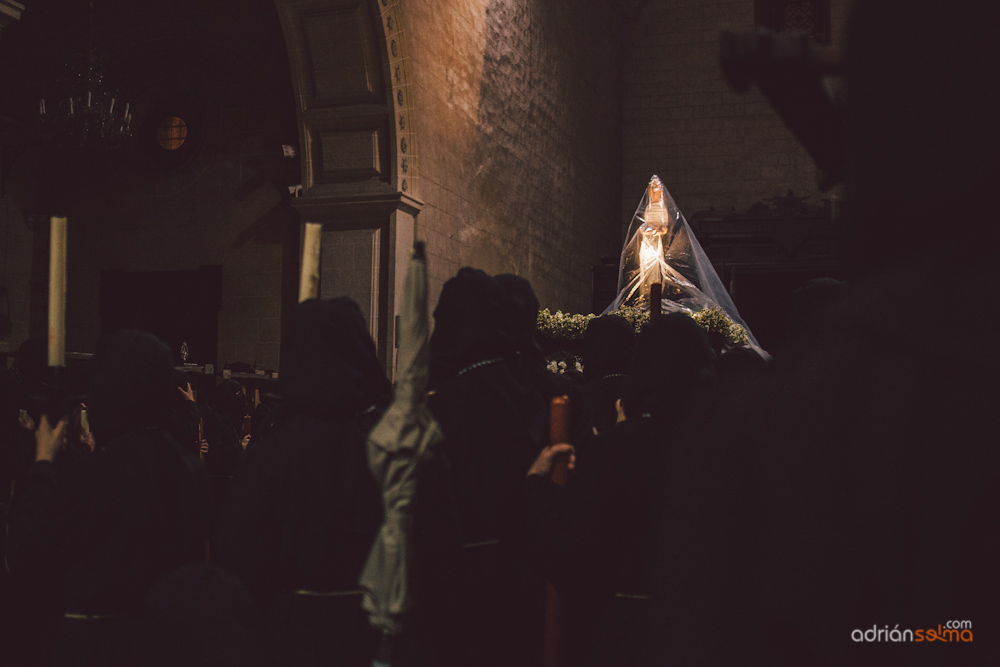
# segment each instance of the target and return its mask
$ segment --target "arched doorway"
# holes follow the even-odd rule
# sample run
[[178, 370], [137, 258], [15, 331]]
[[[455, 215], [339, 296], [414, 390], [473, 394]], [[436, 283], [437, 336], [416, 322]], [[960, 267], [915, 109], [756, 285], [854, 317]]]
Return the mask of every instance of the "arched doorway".
[[287, 44], [297, 107], [302, 183], [301, 196], [292, 201], [303, 222], [323, 223], [320, 297], [344, 295], [354, 298], [368, 317], [378, 352], [391, 376], [394, 365], [395, 327], [408, 249], [413, 245], [415, 219], [423, 204], [414, 196], [417, 182], [417, 147], [412, 109], [412, 86], [405, 35], [401, 23], [398, 0], [275, 0]]

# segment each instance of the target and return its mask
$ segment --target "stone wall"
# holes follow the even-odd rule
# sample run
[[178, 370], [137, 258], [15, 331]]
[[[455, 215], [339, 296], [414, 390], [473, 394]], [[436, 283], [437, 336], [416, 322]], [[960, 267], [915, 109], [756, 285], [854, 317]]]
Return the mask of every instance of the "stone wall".
[[[754, 27], [754, 0], [647, 0], [630, 16], [625, 28], [623, 76], [623, 128], [622, 225], [627, 225], [651, 175], [658, 174], [688, 218], [695, 212], [713, 208], [719, 211], [746, 210], [751, 204], [791, 190], [817, 204], [819, 197], [835, 197], [837, 192], [822, 194], [817, 187], [815, 165], [756, 88], [744, 95], [737, 95], [724, 80], [719, 66], [718, 49], [720, 31], [752, 31]], [[849, 0], [831, 0], [831, 50], [842, 50]]]
[[426, 203], [417, 220], [417, 237], [427, 240], [432, 294], [462, 266], [473, 266], [491, 273], [516, 273], [531, 280], [543, 307], [590, 312], [591, 267], [603, 255], [617, 252], [620, 154], [620, 44], [618, 3], [596, 0], [568, 3], [539, 0], [408, 0], [402, 2], [415, 86], [415, 115], [420, 144], [420, 181], [417, 196]]
[[[543, 307], [582, 312], [590, 310], [591, 268], [603, 256], [619, 254], [622, 232], [651, 173], [659, 173], [684, 211], [741, 209], [791, 188], [816, 200], [815, 168], [758, 92], [739, 97], [728, 89], [717, 68], [717, 34], [724, 29], [752, 29], [753, 0], [649, 0], [645, 2], [513, 0], [398, 0], [394, 4], [395, 25], [386, 33], [406, 36], [409, 156], [420, 169], [408, 192], [424, 202], [414, 234], [428, 243], [432, 297], [461, 266], [516, 273], [532, 281]], [[112, 53], [108, 74], [135, 85], [134, 100], [152, 99], [158, 91], [185, 90], [200, 100], [211, 132], [191, 163], [175, 172], [153, 173], [134, 162], [76, 162], [56, 179], [49, 177], [50, 156], [30, 150], [16, 160], [0, 210], [4, 241], [2, 269], [14, 326], [9, 345], [44, 332], [46, 263], [45, 219], [58, 197], [71, 203], [69, 347], [89, 352], [100, 331], [100, 275], [110, 269], [132, 272], [192, 270], [202, 266], [222, 267], [217, 363], [240, 361], [270, 368], [277, 366], [281, 316], [294, 299], [299, 252], [299, 221], [287, 198], [287, 186], [302, 181], [299, 161], [281, 158], [280, 145], [299, 143], [287, 48], [273, 1], [208, 4], [184, 0], [167, 7], [125, 1], [97, 15], [95, 39]], [[3, 83], [22, 87], [22, 107], [0, 109], [15, 121], [28, 116], [42, 91], [37, 81], [53, 80], [66, 53], [82, 43], [81, 18], [59, 14], [54, 0], [37, 0], [34, 14], [5, 29], [0, 46]], [[832, 0], [834, 45], [842, 41], [846, 0]], [[324, 268], [328, 283], [347, 280], [340, 260]], [[383, 10], [381, 0], [371, 0], [373, 17]]]

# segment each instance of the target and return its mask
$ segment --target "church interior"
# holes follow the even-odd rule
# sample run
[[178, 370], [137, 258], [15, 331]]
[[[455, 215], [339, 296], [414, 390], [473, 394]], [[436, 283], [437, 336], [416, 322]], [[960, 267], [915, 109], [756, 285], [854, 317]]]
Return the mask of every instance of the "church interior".
[[[726, 80], [719, 64], [719, 34], [761, 28], [803, 34], [829, 60], [841, 57], [848, 0], [644, 0], [555, 3], [544, 0], [445, 0], [187, 1], [162, 5], [132, 0], [5, 0], [0, 50], [3, 249], [0, 253], [0, 354], [13, 355], [24, 340], [45, 335], [49, 216], [68, 217], [67, 351], [89, 355], [101, 333], [132, 327], [154, 331], [177, 351], [186, 342], [189, 363], [271, 374], [278, 369], [281, 333], [295, 299], [304, 222], [323, 223], [320, 296], [348, 295], [359, 303], [390, 373], [404, 262], [414, 238], [427, 242], [432, 300], [460, 266], [520, 275], [531, 282], [544, 309], [598, 314], [611, 299], [624, 234], [646, 182], [656, 173], [674, 195], [741, 311], [766, 345], [781, 343], [791, 291], [812, 277], [844, 275], [835, 222], [840, 188], [821, 189], [817, 166], [757, 88], [739, 94]], [[113, 98], [129, 118], [128, 137], [83, 138], [66, 108], [74, 76], [97, 65], [101, 79], [91, 93]]]
[[1000, 665], [986, 633], [998, 626], [1000, 465], [998, 395], [996, 174], [1000, 172], [999, 3], [854, 0], [0, 0], [0, 516], [0, 663], [16, 665], [349, 665], [353, 667], [628, 667], [638, 665]]

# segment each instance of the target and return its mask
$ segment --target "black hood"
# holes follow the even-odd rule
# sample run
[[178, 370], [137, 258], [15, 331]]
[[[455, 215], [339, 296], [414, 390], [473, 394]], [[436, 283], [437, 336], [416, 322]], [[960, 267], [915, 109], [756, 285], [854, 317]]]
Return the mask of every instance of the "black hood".
[[24, 341], [20, 346], [14, 364], [14, 373], [20, 385], [20, 390], [23, 396], [43, 392], [47, 384], [47, 342], [42, 338], [33, 338]]
[[517, 347], [510, 323], [517, 321], [517, 311], [512, 299], [504, 291], [497, 280], [480, 270], [463, 267], [455, 277], [445, 283], [434, 313], [435, 327], [429, 343], [430, 349], [432, 382], [438, 382], [477, 362], [500, 357], [510, 357]]
[[512, 274], [500, 274], [494, 278], [513, 303], [515, 310], [515, 316], [507, 325], [519, 352], [531, 357], [542, 358], [543, 352], [536, 340], [536, 336], [539, 302], [528, 279]]
[[248, 399], [242, 386], [237, 380], [229, 379], [220, 383], [215, 391], [215, 404], [218, 411], [227, 417], [235, 428], [239, 429], [243, 418], [249, 411]]
[[288, 411], [340, 417], [356, 414], [372, 405], [385, 406], [391, 399], [391, 386], [384, 373], [360, 308], [350, 298], [340, 297], [327, 300], [310, 299], [295, 306], [282, 341], [279, 378], [284, 396], [283, 408]]
[[88, 402], [88, 417], [94, 435], [102, 445], [127, 432], [150, 426], [162, 426], [165, 422], [176, 389], [173, 382], [172, 352], [162, 341], [150, 334], [137, 331], [123, 331], [100, 338], [96, 346]]
[[715, 376], [715, 357], [704, 331], [691, 317], [680, 313], [654, 316], [637, 336], [634, 354], [626, 381], [626, 392], [623, 402], [627, 417], [631, 419], [647, 414], [663, 422], [672, 422], [682, 415], [692, 399], [711, 383]]
[[584, 336], [584, 377], [588, 381], [599, 379], [609, 375], [625, 375], [628, 371], [635, 344], [635, 334], [633, 326], [622, 316], [608, 314], [593, 319], [588, 323]]
[[0, 366], [0, 434], [12, 431], [18, 426], [18, 385], [14, 375], [7, 367]]

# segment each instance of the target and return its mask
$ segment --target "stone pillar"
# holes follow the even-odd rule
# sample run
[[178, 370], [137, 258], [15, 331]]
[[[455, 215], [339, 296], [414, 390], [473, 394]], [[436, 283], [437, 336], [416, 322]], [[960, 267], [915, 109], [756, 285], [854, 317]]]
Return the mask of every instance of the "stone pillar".
[[0, 0], [0, 30], [6, 27], [12, 22], [20, 19], [21, 13], [26, 9], [24, 5], [13, 0]]
[[358, 303], [369, 324], [379, 358], [383, 363], [391, 380], [394, 376], [396, 352], [396, 317], [400, 311], [409, 250], [413, 247], [415, 220], [424, 203], [401, 192], [367, 196], [303, 197], [292, 201], [303, 222], [321, 222], [323, 226], [320, 266], [320, 298], [348, 296]]

